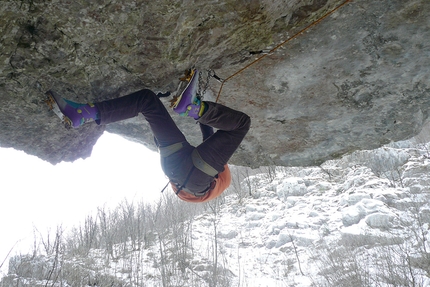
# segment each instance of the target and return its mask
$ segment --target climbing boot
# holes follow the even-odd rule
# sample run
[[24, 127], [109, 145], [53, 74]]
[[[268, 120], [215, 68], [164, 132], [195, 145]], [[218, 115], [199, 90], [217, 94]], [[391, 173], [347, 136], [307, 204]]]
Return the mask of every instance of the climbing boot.
[[96, 106], [92, 103], [84, 104], [79, 104], [65, 99], [60, 96], [56, 93], [52, 91], [49, 91], [46, 93], [48, 97], [46, 101], [50, 109], [54, 111], [62, 120], [67, 128], [71, 127], [76, 128], [80, 126], [89, 121], [98, 119], [98, 110]]
[[197, 69], [192, 69], [188, 79], [188, 83], [186, 87], [173, 105], [173, 110], [177, 113], [182, 116], [187, 116], [191, 117], [195, 119], [199, 119], [204, 111], [204, 104], [201, 99], [197, 94], [199, 79], [199, 75]]

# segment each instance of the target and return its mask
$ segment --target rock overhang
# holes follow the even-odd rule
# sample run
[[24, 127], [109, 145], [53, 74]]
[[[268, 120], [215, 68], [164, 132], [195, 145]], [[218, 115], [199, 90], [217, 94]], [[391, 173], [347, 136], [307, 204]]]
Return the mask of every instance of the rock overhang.
[[[219, 76], [227, 78], [258, 57], [257, 51], [270, 49], [344, 1], [253, 1], [245, 2], [219, 1], [215, 4], [204, 1], [184, 2], [180, 5], [166, 1], [118, 1], [107, 4], [69, 2], [47, 3], [43, 2], [21, 3], [8, 2], [1, 8], [2, 22], [0, 85], [1, 89], [0, 146], [19, 149], [53, 163], [88, 157], [99, 136], [107, 130], [155, 149], [149, 127], [141, 116], [107, 126], [98, 126], [93, 123], [76, 130], [66, 130], [55, 116], [43, 103], [45, 90], [52, 89], [77, 102], [98, 101], [122, 96], [142, 88], [148, 88], [158, 91], [175, 90], [183, 71], [193, 65], [203, 70], [214, 69]], [[297, 166], [315, 165], [357, 149], [372, 149], [392, 141], [407, 139], [419, 133], [428, 116], [429, 104], [430, 47], [426, 39], [430, 39], [429, 3], [425, 1], [407, 1], [394, 0], [383, 3], [372, 1], [351, 2], [320, 23], [224, 84], [219, 102], [243, 111], [252, 117], [251, 130], [232, 159], [233, 164], [247, 166], [274, 165]], [[198, 129], [193, 121], [172, 115], [191, 143], [196, 145], [201, 141]], [[204, 99], [215, 100], [221, 84], [212, 80]]]

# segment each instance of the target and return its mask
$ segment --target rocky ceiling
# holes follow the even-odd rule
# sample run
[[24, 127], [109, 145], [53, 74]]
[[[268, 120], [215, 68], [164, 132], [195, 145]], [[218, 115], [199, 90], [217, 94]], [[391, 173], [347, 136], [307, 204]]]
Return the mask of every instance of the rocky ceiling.
[[[11, 147], [39, 157], [54, 164], [89, 157], [93, 146], [104, 130], [120, 135], [154, 149], [151, 132], [142, 117], [104, 126], [92, 123], [75, 130], [67, 130], [44, 103], [46, 89], [53, 89], [69, 99], [79, 102], [98, 101], [122, 96], [142, 88], [149, 88], [155, 91], [175, 91], [184, 70], [194, 65], [204, 71], [212, 68], [220, 78], [227, 78], [345, 1], [331, 0], [220, 0], [216, 1], [114, 0], [108, 1], [64, 0], [0, 1], [0, 147]], [[393, 141], [407, 139], [419, 133], [429, 117], [430, 17], [430, 0], [355, 0], [348, 3], [322, 21], [225, 83], [218, 102], [243, 111], [252, 117], [252, 128], [232, 160], [233, 164], [253, 167], [264, 165], [304, 166], [317, 164], [357, 149], [372, 149]], [[172, 115], [191, 143], [200, 143], [199, 130], [193, 121]], [[212, 78], [205, 94], [205, 100], [215, 100], [222, 85]]]

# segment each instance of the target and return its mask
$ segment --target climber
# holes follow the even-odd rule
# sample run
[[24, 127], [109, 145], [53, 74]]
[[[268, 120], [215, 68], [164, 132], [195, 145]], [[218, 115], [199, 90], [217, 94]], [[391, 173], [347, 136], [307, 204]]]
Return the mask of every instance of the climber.
[[[181, 115], [191, 117], [199, 122], [204, 141], [196, 147], [190, 145], [183, 134], [178, 128], [159, 98], [162, 94], [157, 95], [150, 90], [144, 89], [123, 97], [92, 104], [79, 104], [64, 99], [53, 91], [48, 91], [47, 95], [51, 102], [51, 108], [62, 116], [74, 129], [91, 120], [95, 120], [99, 125], [112, 123], [134, 117], [142, 113], [150, 126], [160, 153], [162, 168], [174, 191], [180, 199], [190, 202], [205, 202], [216, 198], [230, 185], [231, 175], [227, 163], [240, 144], [250, 128], [250, 119], [248, 115], [213, 102], [203, 101], [197, 96], [198, 76], [197, 70], [193, 70], [192, 76], [187, 86], [173, 106], [173, 111]], [[213, 128], [218, 129], [214, 134]]]

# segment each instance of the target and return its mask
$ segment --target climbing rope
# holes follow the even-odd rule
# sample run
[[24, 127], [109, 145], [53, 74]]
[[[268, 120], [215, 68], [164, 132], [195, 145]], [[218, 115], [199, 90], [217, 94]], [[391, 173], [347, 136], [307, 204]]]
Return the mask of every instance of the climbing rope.
[[320, 18], [301, 30], [269, 51], [249, 64], [244, 67], [225, 79], [223, 80], [218, 77], [216, 77], [218, 81], [222, 82], [221, 83], [221, 86], [216, 99], [216, 103], [219, 100], [224, 84], [228, 81], [244, 71], [267, 56], [271, 54], [284, 45], [297, 37], [312, 27], [318, 24], [326, 18], [344, 6], [349, 2], [352, 0], [347, 0]]

